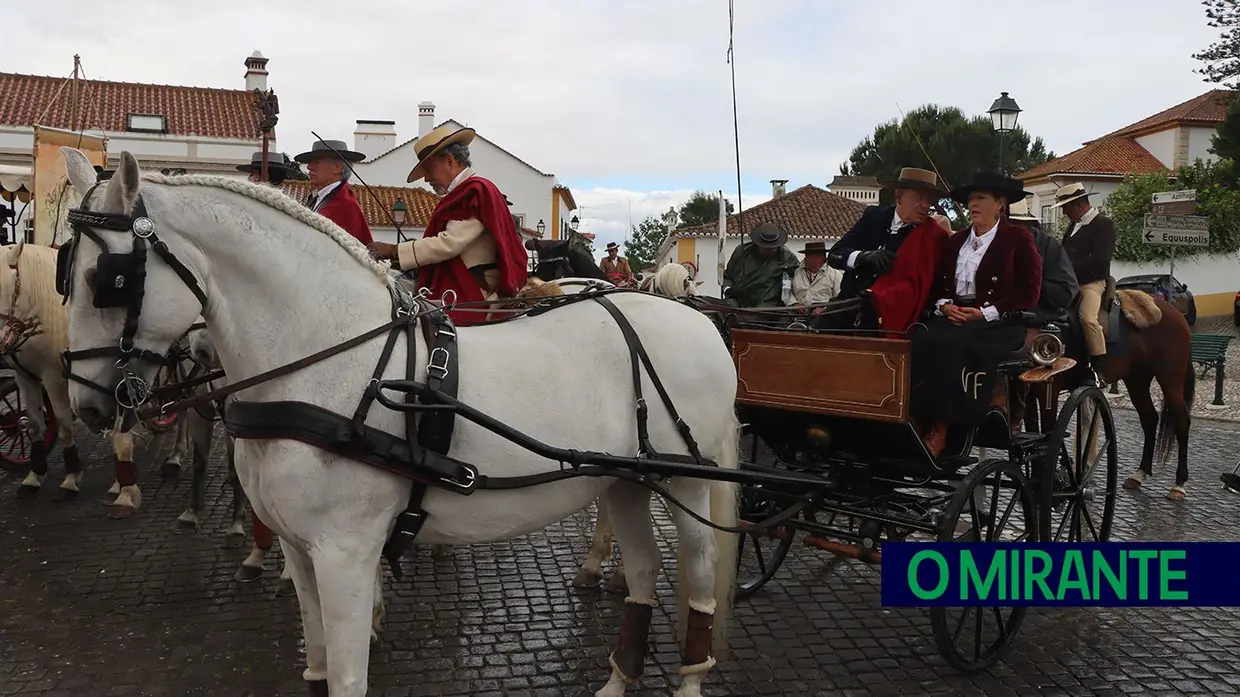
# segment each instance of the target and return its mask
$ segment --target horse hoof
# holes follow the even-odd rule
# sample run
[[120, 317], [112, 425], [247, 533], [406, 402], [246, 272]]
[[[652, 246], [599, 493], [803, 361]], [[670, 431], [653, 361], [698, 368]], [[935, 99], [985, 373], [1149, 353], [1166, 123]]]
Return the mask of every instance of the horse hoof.
[[198, 524], [196, 520], [184, 518], [177, 519], [174, 531], [178, 534], [189, 532], [196, 532], [198, 529]]
[[606, 590], [611, 593], [622, 594], [628, 592], [627, 580], [622, 572], [616, 571], [608, 580], [606, 586]]
[[264, 569], [261, 567], [254, 567], [243, 565], [238, 568], [234, 576], [234, 580], [240, 583], [247, 583], [252, 582], [258, 579], [263, 575]]
[[1175, 486], [1168, 492], [1167, 498], [1174, 501], [1184, 500], [1186, 497], [1186, 490], [1180, 486]]
[[53, 501], [58, 502], [69, 502], [78, 498], [80, 492], [78, 490], [65, 488], [59, 488], [53, 496]]
[[161, 467], [161, 472], [164, 479], [173, 479], [178, 478], [180, 471], [180, 466], [178, 463], [168, 462], [164, 462]]
[[23, 485], [18, 486], [17, 495], [19, 498], [28, 499], [36, 498], [42, 487]]
[[133, 507], [129, 506], [115, 505], [113, 504], [108, 506], [109, 510], [108, 515], [109, 518], [117, 520], [126, 519], [134, 515], [135, 511]]
[[572, 586], [576, 588], [598, 588], [602, 581], [602, 576], [601, 572], [588, 570], [583, 568], [578, 573], [572, 583]]
[[1126, 490], [1134, 490], [1138, 489], [1142, 486], [1143, 482], [1135, 477], [1128, 477], [1123, 483], [1122, 487]]
[[286, 578], [281, 578], [277, 586], [276, 597], [291, 597], [296, 596], [296, 589], [292, 579]]
[[226, 548], [234, 549], [242, 546], [245, 541], [245, 538], [244, 534], [226, 533], [223, 545]]

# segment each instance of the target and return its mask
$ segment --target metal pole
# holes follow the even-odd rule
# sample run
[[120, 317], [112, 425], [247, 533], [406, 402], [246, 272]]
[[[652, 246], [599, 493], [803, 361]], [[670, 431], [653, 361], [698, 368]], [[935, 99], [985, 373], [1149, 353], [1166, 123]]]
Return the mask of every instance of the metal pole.
[[999, 150], [998, 161], [999, 165], [998, 168], [1000, 174], [1004, 174], [1003, 160], [1004, 158], [1004, 142], [1005, 132], [1001, 130], [999, 132]]
[[265, 183], [269, 181], [268, 162], [269, 140], [269, 131], [264, 131], [262, 135], [262, 158], [260, 166], [260, 173], [261, 181]]
[[[1169, 274], [1173, 279], [1174, 275], [1175, 253], [1175, 247], [1174, 245], [1170, 247], [1170, 270]], [[1169, 303], [1172, 299], [1168, 297], [1167, 299]], [[1168, 290], [1170, 290], [1170, 278], [1168, 286], [1169, 286]]]

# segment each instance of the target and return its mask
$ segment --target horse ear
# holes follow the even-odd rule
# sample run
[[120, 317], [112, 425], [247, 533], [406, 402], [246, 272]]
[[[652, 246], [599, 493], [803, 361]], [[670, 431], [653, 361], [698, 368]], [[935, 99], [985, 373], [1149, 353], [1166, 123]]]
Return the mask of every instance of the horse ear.
[[108, 210], [118, 210], [127, 213], [132, 211], [139, 195], [139, 186], [141, 171], [136, 159], [129, 151], [123, 151], [118, 169], [108, 188]]
[[77, 191], [79, 196], [83, 196], [97, 182], [97, 174], [86, 155], [80, 149], [64, 146], [60, 148], [63, 157], [69, 181]]

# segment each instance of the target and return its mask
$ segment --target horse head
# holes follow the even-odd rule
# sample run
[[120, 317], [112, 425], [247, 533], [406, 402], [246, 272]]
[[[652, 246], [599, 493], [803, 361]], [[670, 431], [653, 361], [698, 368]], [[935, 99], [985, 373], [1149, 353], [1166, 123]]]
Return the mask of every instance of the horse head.
[[651, 289], [654, 293], [674, 298], [679, 298], [691, 295], [696, 295], [696, 284], [686, 267], [679, 263], [663, 265], [653, 276]]
[[534, 253], [536, 261], [534, 276], [543, 281], [552, 281], [572, 275], [572, 265], [568, 255], [569, 247], [569, 239], [553, 240], [530, 239], [525, 242], [526, 249]]

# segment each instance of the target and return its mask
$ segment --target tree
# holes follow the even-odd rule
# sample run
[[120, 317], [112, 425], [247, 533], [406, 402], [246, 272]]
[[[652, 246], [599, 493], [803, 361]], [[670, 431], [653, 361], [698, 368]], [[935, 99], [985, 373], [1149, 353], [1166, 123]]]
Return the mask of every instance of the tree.
[[[694, 192], [688, 200], [682, 204], [678, 211], [679, 223], [680, 227], [691, 227], [711, 223], [717, 223], [719, 216], [719, 196], [715, 194], [708, 194], [700, 190]], [[725, 209], [730, 216], [734, 211], [734, 206], [728, 201]]]
[[1232, 99], [1230, 103], [1224, 120], [1213, 137], [1210, 151], [1221, 158], [1240, 162], [1240, 100]]
[[1203, 0], [1209, 27], [1224, 30], [1220, 39], [1203, 51], [1193, 54], [1193, 58], [1206, 64], [1194, 71], [1205, 76], [1204, 81], [1221, 84], [1226, 87], [1236, 90], [1240, 84], [1240, 25], [1240, 0]]
[[594, 256], [594, 250], [592, 238], [580, 233], [575, 233], [570, 236], [570, 246], [592, 257]]
[[308, 181], [309, 177], [302, 169], [300, 164], [288, 156], [286, 152], [280, 153], [284, 159], [286, 168], [286, 180]]
[[[994, 130], [989, 115], [968, 117], [958, 108], [928, 104], [908, 112], [903, 120], [895, 119], [878, 125], [873, 132], [854, 148], [847, 163], [840, 168], [841, 174], [871, 176], [881, 179], [896, 179], [902, 167], [916, 167], [937, 171], [949, 187], [969, 181], [977, 171], [999, 171], [1000, 136]], [[1002, 137], [1003, 171], [1016, 173], [1025, 171], [1056, 157], [1053, 152], [1049, 152], [1041, 138], [1032, 139], [1023, 128], [1018, 128]]]
[[[624, 254], [628, 261], [631, 270], [635, 273], [652, 268], [657, 265], [659, 249], [667, 237], [668, 229], [664, 223], [651, 215], [631, 229], [629, 239], [624, 244]], [[716, 220], [717, 216], [718, 201], [716, 197], [714, 205], [716, 209]]]
[[1197, 253], [1228, 254], [1240, 250], [1240, 228], [1234, 212], [1240, 209], [1240, 192], [1237, 188], [1237, 167], [1233, 160], [1223, 160], [1207, 163], [1200, 159], [1176, 172], [1174, 184], [1168, 172], [1129, 175], [1107, 199], [1105, 207], [1117, 226], [1117, 242], [1114, 258], [1121, 261], [1150, 262], [1170, 259], [1172, 247], [1148, 244], [1143, 240], [1144, 216], [1152, 212], [1152, 195], [1159, 192], [1184, 189], [1197, 190], [1197, 214], [1209, 217], [1210, 245], [1205, 250], [1177, 249], [1175, 254], [1181, 258]]

